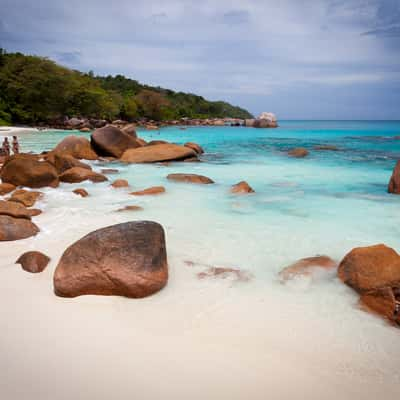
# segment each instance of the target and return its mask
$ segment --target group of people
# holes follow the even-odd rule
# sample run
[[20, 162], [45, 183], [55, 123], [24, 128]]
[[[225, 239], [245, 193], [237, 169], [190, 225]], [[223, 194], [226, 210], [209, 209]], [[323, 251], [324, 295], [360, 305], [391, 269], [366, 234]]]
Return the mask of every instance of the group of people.
[[[0, 150], [0, 155], [7, 156], [9, 156], [11, 153], [11, 148], [10, 143], [8, 139], [8, 137], [5, 137], [3, 141], [2, 146]], [[19, 144], [17, 136], [13, 136], [12, 143], [12, 151], [14, 154], [18, 154], [19, 152]]]

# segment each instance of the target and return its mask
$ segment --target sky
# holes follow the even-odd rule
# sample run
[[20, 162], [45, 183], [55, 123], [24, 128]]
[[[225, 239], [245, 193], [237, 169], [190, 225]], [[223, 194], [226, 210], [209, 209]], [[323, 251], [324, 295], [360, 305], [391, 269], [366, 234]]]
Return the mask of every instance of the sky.
[[245, 108], [256, 115], [263, 111], [274, 111], [280, 119], [400, 119], [400, 0], [162, 0], [0, 0], [0, 46], [10, 52], [15, 51], [48, 57], [66, 66], [83, 71], [91, 70], [100, 75], [121, 74], [144, 83], [199, 94], [211, 100], [225, 100]]

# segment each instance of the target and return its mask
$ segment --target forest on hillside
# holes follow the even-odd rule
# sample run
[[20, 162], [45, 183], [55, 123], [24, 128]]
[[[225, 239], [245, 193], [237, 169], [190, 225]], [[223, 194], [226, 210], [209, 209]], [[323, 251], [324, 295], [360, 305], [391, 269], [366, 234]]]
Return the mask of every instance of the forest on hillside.
[[183, 117], [194, 118], [221, 118], [225, 117], [242, 118], [252, 118], [251, 114], [245, 110], [222, 101], [209, 101], [200, 96], [142, 84], [137, 81], [120, 75], [103, 77], [95, 76], [92, 72], [84, 73], [61, 66], [46, 58], [18, 53], [9, 53], [0, 48], [0, 125], [13, 124], [30, 124], [51, 123], [66, 116], [105, 119], [109, 120], [118, 119], [132, 121], [143, 118], [159, 121], [179, 119]]

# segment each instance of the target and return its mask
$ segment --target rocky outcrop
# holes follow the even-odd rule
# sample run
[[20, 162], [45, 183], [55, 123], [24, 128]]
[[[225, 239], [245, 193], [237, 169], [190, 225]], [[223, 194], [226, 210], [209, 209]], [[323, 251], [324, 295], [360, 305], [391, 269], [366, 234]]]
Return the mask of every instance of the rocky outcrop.
[[53, 187], [57, 187], [59, 183], [57, 171], [52, 164], [44, 161], [39, 161], [37, 156], [26, 154], [18, 154], [8, 158], [2, 168], [0, 174], [3, 183], [8, 183], [17, 186], [24, 186], [34, 188], [39, 188], [48, 186]]
[[2, 201], [1, 199], [0, 204], [0, 215], [5, 215], [10, 216], [14, 218], [20, 218], [31, 219], [31, 216], [29, 210], [24, 206], [23, 205], [16, 202], [6, 201]]
[[199, 184], [212, 184], [215, 182], [214, 181], [207, 177], [202, 175], [192, 174], [179, 173], [176, 173], [172, 174], [168, 174], [167, 179], [179, 182], [183, 182]]
[[255, 192], [251, 186], [245, 181], [242, 181], [232, 186], [230, 191], [234, 194], [244, 194], [253, 193]]
[[140, 148], [127, 150], [121, 157], [121, 161], [129, 163], [150, 163], [168, 161], [172, 161], [183, 160], [187, 158], [196, 156], [196, 153], [190, 148], [174, 144], [156, 144], [158, 145], [146, 146]]
[[33, 273], [39, 273], [43, 271], [47, 266], [50, 260], [50, 258], [44, 254], [40, 252], [36, 251], [29, 251], [20, 256], [16, 262], [16, 264], [20, 264], [25, 271]]
[[281, 280], [286, 281], [290, 280], [299, 276], [308, 276], [312, 275], [314, 271], [318, 269], [329, 270], [334, 270], [337, 266], [337, 262], [331, 258], [327, 256], [323, 255], [309, 257], [301, 259], [294, 263], [284, 268], [279, 274]]
[[162, 186], [157, 186], [153, 187], [150, 187], [146, 189], [140, 191], [136, 191], [129, 194], [139, 196], [152, 195], [156, 195], [160, 194], [165, 193], [165, 188]]
[[87, 180], [89, 180], [95, 183], [103, 182], [108, 180], [106, 176], [85, 168], [75, 167], [65, 171], [59, 178], [61, 182], [72, 183], [78, 183]]
[[57, 153], [61, 153], [65, 155], [69, 155], [77, 159], [81, 159], [94, 160], [98, 158], [98, 156], [92, 148], [89, 141], [86, 138], [72, 135], [70, 135], [63, 139], [55, 148], [53, 152]]
[[394, 194], [400, 194], [400, 162], [399, 160], [396, 164], [391, 176], [388, 187], [388, 192]]
[[196, 152], [199, 155], [204, 153], [204, 149], [198, 144], [193, 142], [188, 142], [184, 144], [184, 146], [189, 148]]
[[338, 269], [338, 275], [341, 280], [355, 290], [361, 295], [360, 300], [368, 309], [385, 317], [391, 321], [400, 324], [400, 257], [395, 250], [382, 244], [372, 246], [356, 248], [350, 251], [341, 262]]
[[129, 182], [127, 180], [123, 179], [116, 179], [111, 185], [112, 187], [117, 188], [124, 188], [129, 187]]
[[39, 228], [32, 222], [28, 219], [24, 218], [14, 218], [10, 216], [6, 215], [0, 215], [0, 241], [13, 241], [27, 238], [35, 235], [39, 232]]
[[8, 183], [0, 183], [0, 195], [2, 196], [11, 192], [16, 189], [16, 186]]
[[91, 135], [91, 143], [97, 154], [101, 156], [113, 156], [119, 159], [126, 150], [136, 148], [141, 146], [132, 135], [128, 134], [113, 126], [109, 125], [102, 128], [95, 130]]
[[297, 158], [303, 158], [309, 155], [309, 151], [307, 149], [300, 147], [299, 148], [295, 148], [289, 151], [288, 154], [290, 157]]
[[164, 230], [158, 223], [146, 221], [137, 221], [120, 224], [97, 230], [87, 235], [70, 246], [62, 256], [54, 274], [54, 288], [57, 295], [65, 297], [74, 297], [82, 295], [111, 295], [140, 298], [154, 294], [166, 285], [168, 277], [168, 270]]
[[82, 197], [86, 197], [90, 195], [89, 194], [85, 189], [81, 188], [76, 188], [78, 189], [73, 190], [73, 193]]
[[11, 202], [15, 202], [23, 204], [26, 207], [32, 207], [36, 202], [39, 199], [43, 196], [43, 193], [38, 191], [29, 191], [22, 189], [13, 192], [11, 197], [8, 200]]

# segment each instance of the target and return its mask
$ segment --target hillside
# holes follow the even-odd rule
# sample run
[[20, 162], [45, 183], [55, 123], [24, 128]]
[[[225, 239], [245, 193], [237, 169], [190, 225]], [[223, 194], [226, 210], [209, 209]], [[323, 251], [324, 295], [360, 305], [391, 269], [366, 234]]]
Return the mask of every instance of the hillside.
[[66, 116], [72, 116], [92, 118], [136, 120], [142, 118], [157, 120], [165, 120], [178, 119], [183, 117], [196, 118], [221, 118], [225, 117], [244, 118], [252, 118], [251, 114], [245, 110], [222, 101], [209, 101], [200, 96], [142, 84], [132, 79], [127, 78], [121, 75], [101, 77], [95, 76], [92, 72], [84, 73], [66, 68], [46, 58], [24, 55], [20, 53], [7, 53], [0, 48], [0, 124], [27, 124], [50, 123]]

